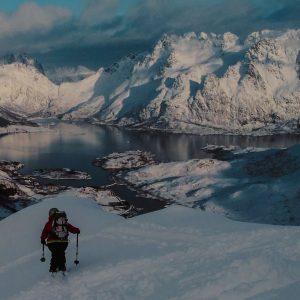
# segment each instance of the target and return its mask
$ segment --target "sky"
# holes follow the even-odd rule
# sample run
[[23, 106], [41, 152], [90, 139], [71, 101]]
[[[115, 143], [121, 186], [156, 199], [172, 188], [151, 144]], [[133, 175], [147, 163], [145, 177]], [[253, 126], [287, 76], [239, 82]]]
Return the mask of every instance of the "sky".
[[252, 32], [264, 29], [277, 29], [300, 28], [300, 0], [50, 0], [23, 1], [19, 0], [0, 0], [0, 54], [26, 52], [35, 56], [47, 67], [55, 67], [83, 65], [94, 69], [108, 65], [131, 52], [150, 51], [156, 41], [165, 33], [181, 34], [191, 31], [198, 33], [202, 31], [220, 33], [230, 31], [237, 34], [243, 38]]

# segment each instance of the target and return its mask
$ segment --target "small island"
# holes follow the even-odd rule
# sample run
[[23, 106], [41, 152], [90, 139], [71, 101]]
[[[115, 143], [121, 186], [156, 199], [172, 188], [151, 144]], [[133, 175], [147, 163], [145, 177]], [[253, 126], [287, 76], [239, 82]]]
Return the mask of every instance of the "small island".
[[58, 168], [54, 169], [43, 169], [35, 170], [32, 174], [33, 176], [45, 179], [60, 180], [86, 180], [91, 179], [91, 177], [88, 173], [81, 171], [74, 170], [67, 168]]

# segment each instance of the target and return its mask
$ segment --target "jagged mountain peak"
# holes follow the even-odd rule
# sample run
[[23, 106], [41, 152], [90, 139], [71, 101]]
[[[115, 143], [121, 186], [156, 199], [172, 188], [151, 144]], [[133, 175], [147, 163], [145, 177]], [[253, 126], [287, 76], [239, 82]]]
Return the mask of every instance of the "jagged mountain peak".
[[142, 56], [136, 53], [129, 53], [129, 54], [123, 57], [117, 62], [112, 63], [109, 67], [105, 68], [104, 71], [106, 73], [112, 74], [118, 71], [123, 68], [127, 68], [131, 66], [132, 69], [133, 67], [133, 65], [136, 64], [141, 57]]
[[245, 56], [246, 59], [250, 61], [254, 61], [262, 63], [266, 63], [272, 61], [280, 60], [280, 58], [284, 59], [284, 53], [282, 53], [282, 50], [280, 45], [275, 39], [271, 38], [263, 38], [259, 40], [254, 44], [254, 45], [250, 47]]
[[14, 54], [10, 53], [5, 55], [0, 58], [0, 64], [5, 65], [7, 65], [17, 63], [32, 67], [42, 74], [45, 75], [45, 73], [42, 64], [36, 59], [32, 57], [26, 53], [18, 54]]
[[[158, 75], [169, 76], [173, 77], [178, 75], [177, 72], [189, 72], [190, 69], [198, 66], [206, 61], [209, 63], [214, 57], [219, 58], [211, 65], [221, 65], [222, 55], [229, 53], [236, 53], [241, 51], [244, 47], [241, 43], [239, 37], [232, 33], [228, 32], [221, 34], [208, 33], [202, 32], [197, 35], [195, 32], [189, 32], [182, 35], [168, 34], [164, 34], [160, 40], [155, 45], [151, 53], [145, 56], [144, 60], [140, 64], [140, 66], [146, 69], [151, 69], [151, 73], [155, 68]], [[214, 71], [214, 68], [208, 67], [204, 75]]]

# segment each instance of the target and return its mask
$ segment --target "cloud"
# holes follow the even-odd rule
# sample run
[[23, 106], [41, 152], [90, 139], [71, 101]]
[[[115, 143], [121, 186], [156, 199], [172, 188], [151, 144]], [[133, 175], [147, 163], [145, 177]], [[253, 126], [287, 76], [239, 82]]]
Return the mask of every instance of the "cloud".
[[86, 0], [86, 6], [80, 19], [81, 22], [86, 25], [93, 25], [106, 22], [111, 19], [115, 18], [118, 13], [118, 9], [120, 5], [121, 0]]
[[44, 33], [52, 29], [59, 24], [61, 24], [69, 20], [71, 15], [70, 11], [64, 8], [53, 6], [48, 6], [42, 7], [32, 2], [21, 5], [17, 11], [10, 15], [1, 13], [0, 16], [0, 37], [11, 36], [21, 33], [25, 34], [27, 33], [31, 34], [33, 32], [42, 32]]
[[85, 0], [86, 6], [83, 12], [80, 16], [73, 15], [71, 11], [65, 8], [57, 6], [41, 6], [33, 2], [26, 3], [21, 6], [13, 14], [0, 13], [0, 55], [9, 52], [19, 52], [24, 51], [29, 52], [48, 51], [65, 47], [78, 47], [96, 44], [104, 40], [108, 43], [117, 31], [121, 30], [122, 24], [122, 19], [118, 14], [119, 0]]
[[111, 52], [121, 53], [123, 47], [125, 56], [130, 49], [134, 50], [137, 45], [145, 45], [149, 49], [156, 40], [165, 32], [181, 34], [190, 31], [200, 32], [201, 31], [221, 33], [230, 31], [244, 37], [254, 31], [265, 29], [275, 29], [300, 28], [300, 4], [298, 0], [242, 0], [116, 0], [82, 0], [85, 5], [81, 15], [75, 14], [65, 8], [57, 6], [40, 6], [32, 2], [24, 4], [12, 14], [0, 14], [0, 41], [1, 45], [0, 52], [14, 52], [18, 51], [39, 52], [63, 53], [61, 49], [71, 49], [73, 61], [77, 55], [80, 61], [84, 49], [105, 49], [103, 53], [99, 50], [99, 56], [103, 55], [108, 56], [107, 47], [111, 47]]
[[[299, 3], [296, 5], [294, 0], [288, 0], [284, 1], [278, 0], [271, 0], [267, 1], [257, 0], [210, 0], [191, 0], [181, 1], [175, 0], [171, 1], [167, 0], [145, 0], [140, 2], [137, 6], [132, 9], [126, 21], [128, 35], [141, 37], [142, 39], [146, 31], [148, 37], [156, 37], [164, 32], [170, 32], [181, 33], [189, 31], [194, 31], [198, 32], [203, 31], [222, 33], [228, 31], [244, 36], [252, 32], [267, 28], [273, 29], [292, 27], [300, 27], [300, 19], [295, 16], [300, 16], [300, 10]], [[291, 17], [293, 17], [293, 21], [291, 23]]]

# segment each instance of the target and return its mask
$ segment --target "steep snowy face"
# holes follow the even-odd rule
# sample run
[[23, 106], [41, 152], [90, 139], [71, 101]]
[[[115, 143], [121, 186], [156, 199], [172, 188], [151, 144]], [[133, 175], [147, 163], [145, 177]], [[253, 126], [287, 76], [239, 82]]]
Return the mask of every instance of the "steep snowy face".
[[166, 78], [171, 77], [175, 77], [181, 74], [187, 74], [192, 72], [197, 81], [201, 81], [201, 76], [206, 75], [217, 70], [222, 64], [222, 60], [220, 57], [224, 51], [236, 51], [240, 49], [238, 37], [230, 33], [226, 33], [223, 35], [207, 34], [202, 32], [198, 36], [194, 33], [188, 33], [182, 36], [170, 35], [164, 35], [162, 39], [158, 41], [152, 53], [146, 56], [144, 60], [135, 69], [136, 72], [143, 68], [145, 72], [148, 69], [155, 70], [154, 75], [161, 75]]
[[[194, 33], [188, 33], [182, 36], [170, 35], [165, 35], [158, 42], [151, 53], [143, 56], [127, 58], [102, 73], [94, 87], [94, 94], [84, 105], [72, 110], [72, 114], [66, 114], [65, 118], [78, 118], [91, 116], [103, 122], [116, 123], [120, 125], [143, 126], [197, 132], [201, 133], [204, 128], [211, 128], [212, 131], [220, 129], [230, 132], [247, 132], [267, 126], [275, 127], [290, 121], [292, 128], [299, 115], [300, 103], [299, 85], [300, 30], [290, 30], [285, 33], [265, 30], [265, 31], [253, 33], [242, 43], [237, 36], [231, 33], [220, 35], [202, 33], [198, 35]], [[89, 110], [97, 108], [93, 112]]]
[[300, 86], [299, 79], [297, 72], [297, 57], [300, 47], [300, 31], [290, 31], [283, 34], [266, 31], [259, 33], [254, 33], [248, 37], [243, 47], [245, 53], [241, 59], [227, 68], [224, 75], [220, 76], [217, 73], [209, 75], [204, 82], [204, 88], [198, 92], [196, 97], [193, 102], [195, 110], [200, 118], [209, 125], [248, 130], [261, 127], [270, 124], [283, 123], [291, 119], [299, 117], [300, 102], [300, 98], [299, 90]]
[[[78, 82], [66, 82], [59, 85], [57, 98], [56, 98], [50, 103], [48, 111], [50, 115], [60, 115], [64, 113], [69, 113], [73, 110], [78, 110], [81, 105], [91, 99], [95, 96], [95, 87], [96, 83], [101, 75], [103, 70], [101, 68], [99, 71], [92, 75]], [[91, 110], [89, 113], [93, 114], [95, 110]]]
[[39, 115], [44, 114], [48, 107], [52, 99], [57, 98], [58, 92], [58, 87], [54, 84], [34, 65], [34, 61], [28, 61], [28, 63], [18, 62], [20, 61], [15, 61], [8, 64], [4, 63], [0, 64], [0, 106], [12, 112], [23, 114], [26, 116]]
[[[120, 110], [126, 107], [123, 102], [130, 94], [130, 90], [132, 83], [133, 69], [138, 60], [138, 56], [131, 54], [116, 63], [105, 69], [99, 69], [97, 73], [87, 78], [80, 82], [72, 84], [62, 84], [59, 91], [59, 97], [60, 105], [65, 106], [60, 112], [64, 114], [63, 119], [71, 119], [86, 118], [96, 116], [106, 122], [115, 121]], [[75, 102], [75, 106], [70, 106], [65, 99], [69, 99], [72, 98]], [[134, 114], [129, 106], [130, 113]]]
[[[173, 35], [165, 35], [158, 41], [151, 54], [137, 56], [132, 54], [104, 71], [95, 86], [95, 95], [103, 98], [103, 104], [100, 109], [94, 116], [105, 122], [112, 122], [126, 125], [146, 122], [155, 123], [160, 117], [163, 119], [176, 118], [189, 110], [187, 100], [192, 92], [200, 87], [202, 77], [216, 70], [222, 66], [221, 54], [225, 51], [238, 51], [241, 47], [237, 36], [227, 33], [221, 36], [202, 33], [198, 36], [193, 32], [180, 37]], [[72, 114], [68, 114], [65, 118], [76, 118], [85, 115], [80, 108], [80, 113], [73, 109]], [[176, 105], [181, 107], [177, 113]], [[89, 102], [94, 102], [94, 96]]]

